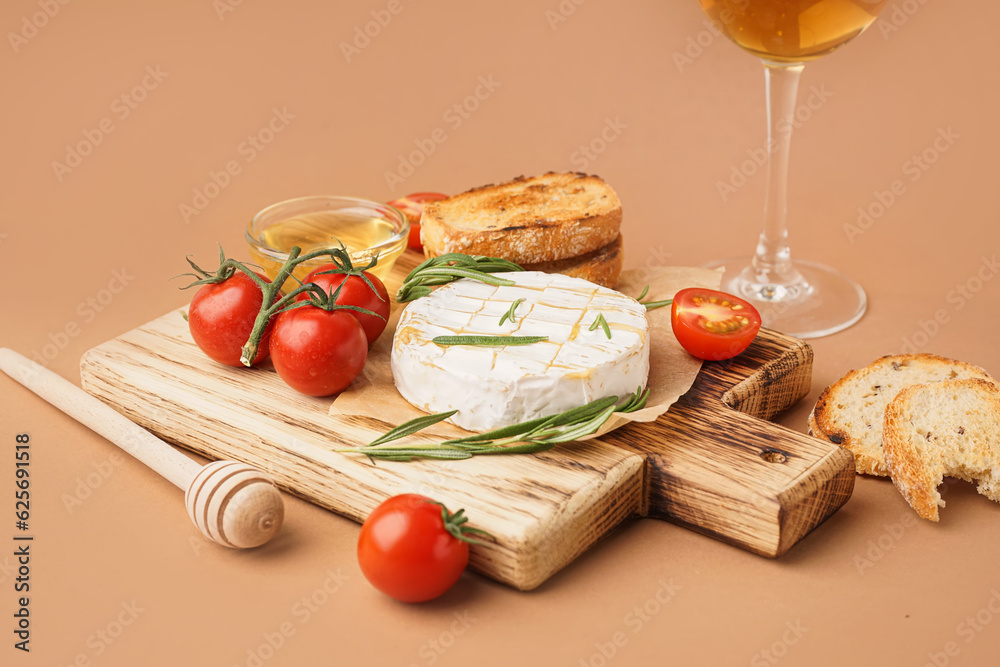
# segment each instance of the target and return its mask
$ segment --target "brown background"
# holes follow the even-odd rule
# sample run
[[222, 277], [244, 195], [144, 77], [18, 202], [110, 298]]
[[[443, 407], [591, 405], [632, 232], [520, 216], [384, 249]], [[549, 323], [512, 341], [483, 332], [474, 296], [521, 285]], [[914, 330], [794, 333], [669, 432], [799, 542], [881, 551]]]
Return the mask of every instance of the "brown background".
[[[242, 228], [254, 210], [287, 197], [325, 193], [384, 199], [423, 189], [452, 192], [522, 174], [577, 168], [601, 174], [618, 190], [625, 207], [627, 265], [697, 263], [750, 250], [756, 239], [764, 190], [759, 171], [724, 201], [717, 190], [765, 139], [760, 64], [708, 30], [695, 0], [477, 3], [402, 0], [402, 10], [350, 62], [341, 49], [388, 1], [241, 3], [220, 15], [223, 0], [161, 3], [70, 2], [38, 29], [25, 28], [41, 4], [15, 0], [0, 8], [3, 105], [0, 216], [0, 343], [41, 359], [76, 383], [82, 352], [189, 300], [170, 277], [183, 271], [187, 252], [211, 264], [218, 243], [242, 256]], [[890, 483], [864, 477], [844, 509], [779, 561], [765, 560], [664, 522], [630, 523], [535, 592], [523, 594], [469, 574], [443, 599], [421, 606], [399, 605], [370, 588], [355, 565], [356, 524], [291, 498], [283, 537], [262, 550], [243, 554], [206, 545], [187, 521], [178, 491], [4, 377], [0, 382], [0, 441], [3, 445], [0, 541], [13, 545], [13, 435], [30, 432], [33, 457], [32, 653], [13, 650], [13, 546], [0, 546], [0, 663], [35, 665], [254, 665], [357, 664], [809, 664], [992, 664], [1000, 646], [1000, 597], [1000, 509], [962, 482], [949, 487], [941, 524], [918, 523]], [[801, 431], [815, 394], [842, 373], [907, 344], [967, 360], [1000, 374], [996, 335], [1000, 289], [992, 261], [997, 251], [998, 55], [995, 2], [890, 3], [880, 23], [847, 48], [806, 68], [800, 102], [823, 90], [794, 138], [790, 204], [794, 252], [844, 268], [870, 290], [871, 309], [858, 326], [816, 342], [813, 392], [780, 421]], [[384, 176], [438, 127], [447, 138], [393, 191]], [[241, 170], [190, 222], [179, 211], [232, 159]], [[71, 172], [58, 175], [52, 165], [104, 120], [113, 128]], [[276, 107], [295, 116], [251, 161], [240, 143], [267, 125]], [[845, 231], [898, 178], [903, 192], [860, 237]], [[458, 126], [448, 110], [475, 93], [481, 76], [498, 84]], [[163, 73], [125, 118], [118, 98], [142, 83], [148, 66]], [[593, 160], [576, 153], [611, 122], [620, 129]], [[925, 152], [936, 161], [914, 181], [910, 157]], [[118, 635], [122, 604], [143, 609]], [[933, 148], [936, 135], [950, 128], [954, 138], [944, 153]], [[289, 635], [273, 653], [265, 645], [283, 626]], [[319, 592], [332, 574], [343, 580], [332, 596]], [[666, 604], [663, 584], [681, 587]], [[10, 32], [31, 36], [12, 46]]]

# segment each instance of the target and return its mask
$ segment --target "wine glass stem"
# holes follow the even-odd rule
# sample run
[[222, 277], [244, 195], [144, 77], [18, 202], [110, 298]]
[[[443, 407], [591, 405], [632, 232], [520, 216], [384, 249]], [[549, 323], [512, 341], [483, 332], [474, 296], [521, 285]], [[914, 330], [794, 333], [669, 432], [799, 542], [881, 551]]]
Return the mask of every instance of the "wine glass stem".
[[[789, 156], [799, 79], [804, 66], [800, 64], [780, 65], [764, 62], [767, 103], [767, 186], [764, 210], [763, 228], [753, 260], [754, 280], [759, 284], [788, 286], [801, 282], [801, 278], [792, 266], [788, 243], [787, 212], [787, 191]], [[767, 298], [766, 290], [761, 296]]]

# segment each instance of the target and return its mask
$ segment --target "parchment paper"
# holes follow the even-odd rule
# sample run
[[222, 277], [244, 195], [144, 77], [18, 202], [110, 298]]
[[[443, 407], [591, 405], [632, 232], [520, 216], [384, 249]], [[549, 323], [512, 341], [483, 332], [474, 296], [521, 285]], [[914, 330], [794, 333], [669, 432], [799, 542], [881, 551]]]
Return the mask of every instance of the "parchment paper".
[[[596, 437], [630, 421], [649, 422], [664, 414], [673, 403], [691, 387], [701, 367], [701, 361], [686, 352], [675, 339], [670, 323], [670, 306], [647, 311], [650, 328], [650, 371], [647, 385], [650, 390], [646, 408], [627, 414], [615, 413], [598, 432], [581, 439]], [[364, 370], [349, 388], [340, 394], [331, 405], [330, 414], [335, 417], [362, 416], [376, 418], [395, 425], [426, 414], [408, 403], [395, 389], [390, 368], [392, 338], [402, 307], [394, 302], [391, 317], [386, 329], [370, 351]], [[647, 283], [650, 287], [644, 302], [670, 299], [680, 288], [691, 287], [719, 288], [722, 271], [680, 267], [657, 267], [623, 271], [616, 290], [636, 298]], [[399, 441], [400, 445], [415, 442], [466, 436], [469, 432], [448, 423], [441, 423]]]

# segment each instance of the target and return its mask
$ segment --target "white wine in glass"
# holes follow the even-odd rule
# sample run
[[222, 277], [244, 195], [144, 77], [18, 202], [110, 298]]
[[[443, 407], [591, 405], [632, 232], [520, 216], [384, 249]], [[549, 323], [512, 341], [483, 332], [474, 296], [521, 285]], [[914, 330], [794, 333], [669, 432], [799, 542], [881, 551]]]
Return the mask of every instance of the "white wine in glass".
[[753, 257], [718, 260], [708, 266], [726, 266], [722, 289], [750, 300], [760, 311], [766, 327], [803, 338], [828, 335], [852, 325], [863, 315], [868, 300], [859, 284], [826, 265], [792, 258], [788, 247], [787, 202], [788, 159], [799, 78], [805, 62], [828, 54], [864, 31], [875, 19], [888, 0], [699, 0], [703, 9], [734, 43], [762, 60], [764, 66], [767, 103], [768, 142], [767, 181], [763, 228]]

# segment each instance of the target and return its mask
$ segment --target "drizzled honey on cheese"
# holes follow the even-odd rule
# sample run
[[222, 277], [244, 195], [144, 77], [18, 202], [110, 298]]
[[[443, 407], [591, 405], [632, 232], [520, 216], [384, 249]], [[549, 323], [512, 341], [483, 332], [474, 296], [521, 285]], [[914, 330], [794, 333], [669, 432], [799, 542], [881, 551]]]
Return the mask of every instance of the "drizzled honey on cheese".
[[[428, 413], [459, 410], [449, 421], [469, 430], [483, 431], [558, 413], [606, 396], [625, 396], [646, 385], [649, 368], [648, 326], [644, 306], [630, 297], [586, 281], [557, 274], [525, 271], [502, 274], [516, 284], [500, 287], [468, 279], [452, 282], [408, 304], [402, 313], [394, 336], [391, 363], [395, 385], [405, 399]], [[432, 341], [437, 336], [547, 336], [547, 340], [527, 345], [492, 347], [461, 345], [441, 346]], [[592, 327], [599, 315], [603, 315], [610, 337], [602, 326]], [[500, 321], [518, 299], [513, 318]]]

